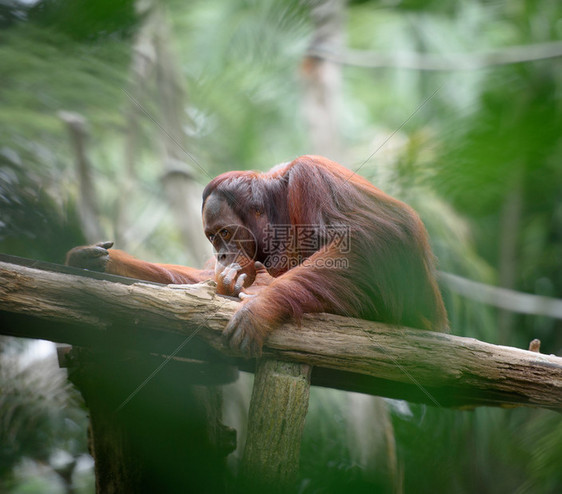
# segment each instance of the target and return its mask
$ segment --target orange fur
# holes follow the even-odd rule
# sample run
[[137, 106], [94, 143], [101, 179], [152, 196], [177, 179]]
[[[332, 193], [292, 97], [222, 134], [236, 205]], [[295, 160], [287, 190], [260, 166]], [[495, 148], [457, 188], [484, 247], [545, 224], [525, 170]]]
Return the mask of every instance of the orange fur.
[[[419, 217], [409, 206], [389, 196], [355, 173], [334, 162], [319, 156], [303, 156], [290, 163], [276, 166], [268, 172], [234, 171], [219, 175], [208, 184], [203, 194], [204, 231], [212, 242], [233, 225], [251, 232], [254, 239], [250, 252], [253, 260], [266, 264], [267, 274], [261, 266], [253, 284], [242, 291], [249, 295], [224, 330], [232, 345], [251, 354], [259, 354], [265, 337], [272, 329], [289, 318], [299, 319], [303, 313], [328, 312], [393, 324], [438, 331], [447, 331], [447, 316], [435, 276], [434, 260], [426, 231]], [[182, 266], [143, 262], [122, 251], [110, 249], [112, 242], [102, 242], [94, 246], [74, 248], [67, 256], [67, 263], [120, 275], [164, 283], [195, 283], [209, 279], [218, 279], [219, 293], [236, 296], [241, 289], [230, 274], [224, 279], [215, 270], [214, 261], [201, 270]], [[271, 226], [310, 227], [318, 247], [312, 253], [301, 240], [289, 247], [277, 247], [273, 257], [288, 259], [297, 266], [293, 267], [270, 261], [272, 256], [266, 245], [266, 232]], [[349, 249], [343, 252], [330, 237], [328, 229], [342, 226], [349, 229]], [[244, 268], [238, 274], [246, 273], [248, 285], [255, 275]], [[212, 196], [211, 204], [205, 209], [206, 201]], [[337, 265], [343, 259], [346, 265]]]
[[214, 269], [207, 269], [199, 270], [194, 268], [168, 264], [152, 263], [140, 260], [123, 251], [116, 249], [109, 250], [109, 259], [105, 271], [109, 273], [149, 281], [157, 282], [167, 284], [192, 284], [214, 278]]
[[[248, 171], [228, 172], [214, 179], [204, 191], [204, 203], [212, 195], [226, 202], [240, 220], [240, 225], [251, 230], [257, 240], [256, 260], [266, 264], [269, 272], [275, 279], [254, 297], [246, 300], [225, 331], [233, 346], [238, 346], [252, 353], [258, 353], [267, 334], [280, 323], [290, 318], [299, 319], [303, 313], [328, 312], [394, 324], [439, 331], [447, 331], [447, 316], [435, 277], [433, 255], [430, 248], [427, 233], [418, 215], [407, 205], [381, 191], [366, 180], [335, 162], [319, 156], [303, 156], [290, 163], [278, 166], [266, 173]], [[267, 264], [272, 255], [264, 245], [264, 214], [269, 225], [312, 226], [314, 236], [320, 246], [314, 253], [307, 252], [303, 244], [277, 249], [275, 256], [297, 262], [298, 266], [290, 268], [273, 263]], [[342, 225], [349, 228], [350, 250], [343, 254], [329, 238], [328, 229]], [[337, 267], [335, 262], [344, 259], [346, 267]], [[260, 211], [260, 220], [256, 218], [255, 211]]]

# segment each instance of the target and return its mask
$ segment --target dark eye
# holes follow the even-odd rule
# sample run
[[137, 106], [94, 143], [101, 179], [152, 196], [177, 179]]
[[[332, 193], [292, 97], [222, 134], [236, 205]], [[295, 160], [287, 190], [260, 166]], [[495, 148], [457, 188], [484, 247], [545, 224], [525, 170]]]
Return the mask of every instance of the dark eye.
[[208, 240], [212, 243], [215, 237], [215, 235], [213, 234], [209, 234], [208, 236]]
[[219, 233], [219, 234], [222, 238], [226, 238], [229, 234], [228, 230], [226, 229], [222, 229]]

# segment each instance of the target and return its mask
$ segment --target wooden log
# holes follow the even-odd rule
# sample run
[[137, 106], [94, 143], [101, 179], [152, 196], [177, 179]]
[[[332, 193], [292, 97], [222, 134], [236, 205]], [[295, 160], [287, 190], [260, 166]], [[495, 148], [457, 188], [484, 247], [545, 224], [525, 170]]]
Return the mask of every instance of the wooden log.
[[242, 463], [242, 480], [244, 487], [252, 492], [292, 492], [295, 488], [298, 472], [301, 437], [308, 408], [311, 372], [311, 367], [304, 364], [298, 364], [269, 359], [262, 359], [257, 366], [252, 395], [248, 421], [248, 431]]
[[[287, 323], [268, 337], [264, 349], [264, 357], [314, 365], [313, 383], [433, 404], [437, 406], [526, 405], [555, 409], [562, 409], [562, 358], [483, 342], [474, 339], [393, 326], [327, 314], [305, 316], [300, 328]], [[202, 342], [215, 351], [211, 358], [229, 357], [243, 367], [252, 363], [242, 359], [240, 354], [226, 346], [221, 337], [222, 330], [237, 307], [237, 302], [217, 296], [212, 285], [180, 285], [158, 286], [140, 282], [127, 284], [35, 269], [7, 263], [0, 263], [0, 333], [74, 343], [74, 339], [91, 340], [90, 344], [119, 346], [133, 350], [149, 342], [162, 347], [167, 341], [170, 353], [181, 343], [187, 350]], [[36, 322], [27, 326], [20, 323], [24, 320]]]

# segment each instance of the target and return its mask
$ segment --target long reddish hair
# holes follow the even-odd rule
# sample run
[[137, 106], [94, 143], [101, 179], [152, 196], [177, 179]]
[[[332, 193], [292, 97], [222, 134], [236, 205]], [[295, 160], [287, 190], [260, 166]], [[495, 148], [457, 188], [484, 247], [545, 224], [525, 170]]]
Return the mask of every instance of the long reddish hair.
[[[378, 189], [365, 179], [335, 162], [319, 156], [302, 156], [289, 163], [280, 165], [265, 173], [250, 171], [232, 171], [218, 176], [209, 183], [203, 193], [203, 204], [212, 193], [225, 199], [244, 225], [255, 229], [255, 211], [266, 214], [270, 225], [314, 225], [321, 247], [315, 254], [301, 253], [301, 260], [309, 258], [307, 270], [271, 270], [279, 278], [275, 281], [277, 299], [268, 296], [272, 314], [279, 307], [279, 313], [286, 312], [286, 307], [290, 308], [290, 315], [298, 318], [305, 312], [331, 312], [389, 323], [434, 330], [445, 330], [447, 326], [446, 311], [435, 279], [434, 262], [426, 231], [419, 217], [412, 208]], [[327, 228], [344, 224], [349, 230], [349, 252], [343, 254], [323, 239]], [[348, 262], [346, 267], [323, 268], [318, 261], [336, 258], [343, 255]], [[258, 245], [258, 256], [263, 257], [263, 245]], [[257, 239], [263, 238], [262, 232], [254, 232]]]

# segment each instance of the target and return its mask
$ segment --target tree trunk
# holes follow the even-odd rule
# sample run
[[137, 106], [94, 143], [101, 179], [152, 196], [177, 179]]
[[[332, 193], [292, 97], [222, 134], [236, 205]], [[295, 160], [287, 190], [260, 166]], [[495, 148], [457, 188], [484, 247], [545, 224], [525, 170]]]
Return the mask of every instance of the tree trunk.
[[79, 186], [78, 199], [78, 211], [83, 232], [88, 242], [93, 243], [100, 241], [103, 237], [103, 233], [99, 221], [99, 208], [94, 181], [92, 174], [92, 167], [86, 151], [86, 145], [88, 138], [85, 119], [80, 115], [75, 113], [63, 111], [59, 113], [60, 118], [67, 124], [71, 143], [74, 149], [76, 164], [76, 175]]
[[184, 81], [178, 69], [169, 38], [169, 22], [159, 6], [154, 13], [156, 20], [154, 42], [157, 84], [157, 96], [161, 112], [163, 132], [160, 132], [164, 155], [164, 164], [163, 182], [167, 197], [179, 228], [184, 247], [191, 257], [194, 265], [201, 266], [212, 256], [212, 250], [203, 232], [201, 218], [202, 186], [195, 181], [195, 170], [205, 173], [202, 179], [206, 182], [213, 178], [197, 162], [192, 153], [186, 150], [186, 135], [184, 129], [186, 122], [186, 93]]
[[[306, 56], [302, 63], [301, 71], [304, 86], [303, 103], [304, 116], [309, 128], [311, 150], [309, 154], [318, 154], [326, 156], [336, 161], [341, 161], [343, 157], [341, 147], [340, 136], [341, 76], [341, 68], [339, 64], [312, 56]], [[337, 51], [342, 48], [343, 41], [344, 13], [345, 0], [316, 0], [311, 6], [311, 16], [314, 27], [314, 32], [310, 47], [311, 51], [325, 47]]]
[[[180, 233], [184, 250], [188, 254], [187, 265], [202, 266], [212, 256], [212, 250], [202, 230], [201, 223], [201, 198], [203, 187], [196, 180], [197, 172], [204, 170], [187, 149], [185, 128], [186, 122], [186, 95], [185, 84], [177, 66], [177, 61], [170, 47], [169, 32], [170, 28], [164, 7], [157, 2], [149, 2], [144, 13], [145, 21], [137, 38], [131, 72], [133, 81], [131, 91], [127, 93], [131, 100], [131, 106], [128, 117], [129, 127], [125, 151], [126, 171], [124, 181], [124, 195], [119, 207], [118, 235], [127, 229], [126, 220], [127, 216], [126, 202], [135, 180], [135, 144], [138, 140], [138, 126], [136, 120], [142, 113], [154, 124], [153, 133], [162, 150], [162, 182], [168, 204]], [[145, 99], [149, 97], [155, 100], [156, 114], [148, 114]], [[213, 178], [205, 173], [201, 179], [205, 182]], [[126, 244], [128, 239], [124, 234]]]

